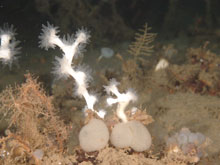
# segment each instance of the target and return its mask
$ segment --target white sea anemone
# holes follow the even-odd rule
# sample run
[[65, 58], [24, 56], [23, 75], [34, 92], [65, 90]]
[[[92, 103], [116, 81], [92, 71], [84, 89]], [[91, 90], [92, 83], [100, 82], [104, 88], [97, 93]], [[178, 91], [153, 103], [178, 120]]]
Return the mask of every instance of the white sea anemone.
[[15, 37], [16, 33], [17, 35], [16, 30], [13, 25], [8, 25], [10, 24], [6, 23], [2, 25], [4, 26], [0, 28], [0, 36], [5, 35], [11, 36], [10, 37], [10, 39]]
[[8, 24], [4, 24], [2, 28], [0, 28], [0, 37], [1, 41], [0, 46], [0, 59], [4, 65], [9, 65], [10, 69], [13, 62], [17, 60], [17, 57], [15, 55], [20, 53], [20, 48], [17, 47], [17, 46], [19, 43], [19, 41], [16, 41], [15, 36], [16, 35], [15, 30], [12, 24], [10, 27]]
[[40, 41], [39, 42], [40, 45], [38, 46], [41, 48], [45, 48], [43, 49], [48, 50], [48, 48], [55, 48], [56, 45], [58, 45], [62, 44], [61, 40], [60, 40], [58, 35], [56, 34], [59, 32], [58, 27], [56, 27], [51, 24], [50, 25], [47, 21], [47, 26], [43, 25], [42, 26], [42, 32], [39, 37]]
[[120, 93], [118, 90], [117, 86], [119, 83], [114, 79], [113, 78], [110, 82], [109, 86], [104, 86], [105, 89], [108, 94], [112, 93], [113, 94], [117, 97], [116, 98], [112, 98], [112, 97], [107, 98], [107, 104], [110, 105], [117, 103], [118, 103], [117, 109], [116, 111], [117, 115], [123, 122], [127, 122], [127, 118], [125, 113], [125, 109], [131, 100], [132, 101], [136, 101], [137, 99], [137, 98], [134, 92], [130, 89], [125, 93]]

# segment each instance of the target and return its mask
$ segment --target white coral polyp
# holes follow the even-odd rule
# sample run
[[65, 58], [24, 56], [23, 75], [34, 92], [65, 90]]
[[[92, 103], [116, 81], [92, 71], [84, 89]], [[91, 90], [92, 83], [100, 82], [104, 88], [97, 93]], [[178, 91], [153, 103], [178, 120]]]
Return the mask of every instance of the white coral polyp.
[[17, 46], [19, 42], [15, 40], [15, 34], [16, 36], [15, 29], [14, 30], [13, 25], [9, 26], [8, 24], [3, 24], [5, 25], [1, 28], [0, 29], [0, 38], [1, 42], [0, 49], [0, 59], [3, 63], [4, 64], [9, 65], [10, 68], [11, 66], [13, 61], [14, 61], [18, 58], [14, 55], [21, 53], [19, 51], [20, 48], [17, 48]]
[[40, 41], [39, 44], [40, 42], [40, 47], [46, 49], [44, 50], [48, 50], [50, 48], [55, 48], [56, 44], [58, 46], [62, 46], [62, 43], [57, 34], [59, 32], [58, 27], [56, 27], [47, 23], [47, 26], [43, 25], [41, 26], [43, 27], [42, 30], [43, 31], [40, 35], [39, 37]]
[[58, 46], [63, 52], [63, 56], [62, 58], [56, 57], [55, 68], [54, 66], [53, 73], [59, 76], [56, 77], [60, 78], [64, 77], [66, 78], [69, 76], [73, 77], [75, 80], [77, 88], [76, 87], [76, 92], [78, 96], [83, 96], [87, 104], [87, 107], [91, 109], [92, 110], [94, 110], [93, 107], [96, 101], [97, 100], [95, 96], [90, 95], [87, 90], [87, 82], [89, 78], [85, 72], [79, 70], [75, 70], [72, 66], [72, 62], [73, 58], [76, 54], [80, 54], [80, 52], [78, 52], [82, 50], [82, 44], [84, 44], [88, 41], [89, 35], [84, 29], [80, 30], [76, 33], [76, 37], [74, 41], [73, 36], [74, 35], [66, 35], [66, 37], [63, 37], [63, 40], [59, 38], [60, 37], [56, 34], [58, 33], [58, 28], [53, 26], [48, 23], [47, 22], [47, 26], [43, 25], [42, 26], [42, 31], [43, 31], [39, 37], [40, 39], [40, 47], [46, 49], [51, 48], [55, 48], [55, 46]]
[[109, 86], [104, 86], [105, 89], [108, 94], [113, 93], [116, 97], [117, 98], [113, 98], [111, 97], [107, 98], [107, 101], [108, 105], [112, 105], [113, 104], [118, 103], [116, 113], [119, 118], [124, 122], [127, 122], [127, 118], [125, 113], [125, 109], [131, 100], [132, 101], [136, 101], [137, 99], [136, 95], [134, 93], [130, 88], [126, 93], [120, 93], [118, 90], [117, 85], [119, 85], [119, 83], [114, 79], [112, 79], [109, 84]]

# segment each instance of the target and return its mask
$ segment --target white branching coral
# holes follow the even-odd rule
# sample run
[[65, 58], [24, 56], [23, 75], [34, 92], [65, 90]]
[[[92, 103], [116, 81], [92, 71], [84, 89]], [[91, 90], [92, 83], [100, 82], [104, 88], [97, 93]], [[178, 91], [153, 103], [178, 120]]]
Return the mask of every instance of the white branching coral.
[[127, 117], [124, 111], [125, 111], [125, 109], [131, 100], [132, 101], [136, 101], [137, 99], [137, 97], [134, 92], [130, 89], [125, 93], [121, 93], [119, 92], [117, 87], [119, 84], [115, 79], [111, 79], [109, 86], [104, 86], [105, 89], [108, 94], [112, 93], [113, 94], [117, 97], [116, 98], [112, 98], [112, 97], [107, 98], [107, 101], [108, 105], [112, 105], [113, 104], [118, 103], [117, 110], [116, 109], [117, 116], [124, 122], [128, 122]]
[[1, 41], [0, 46], [0, 59], [4, 65], [9, 65], [10, 69], [11, 68], [12, 62], [18, 59], [17, 58], [15, 55], [19, 54], [19, 49], [17, 46], [19, 43], [20, 42], [15, 40], [15, 34], [16, 36], [15, 30], [12, 24], [10, 27], [8, 24], [4, 24], [3, 27], [0, 27], [0, 37]]
[[55, 46], [57, 46], [62, 50], [63, 54], [62, 53], [62, 58], [58, 57], [55, 58], [55, 67], [54, 67], [52, 72], [57, 75], [57, 78], [66, 78], [70, 76], [74, 78], [76, 83], [76, 92], [75, 92], [79, 97], [83, 96], [87, 104], [87, 108], [93, 110], [94, 112], [94, 105], [97, 100], [97, 98], [93, 95], [89, 94], [87, 88], [90, 77], [86, 72], [85, 69], [80, 69], [73, 66], [72, 65], [73, 58], [78, 54], [80, 54], [83, 49], [83, 44], [87, 44], [89, 37], [90, 37], [88, 32], [84, 29], [78, 30], [74, 39], [74, 35], [67, 35], [62, 38], [64, 39], [60, 39], [58, 32], [59, 32], [58, 28], [48, 23], [47, 22], [47, 26], [43, 25], [42, 26], [42, 32], [39, 37], [40, 39], [40, 47], [45, 49], [48, 50], [48, 48], [55, 48]]

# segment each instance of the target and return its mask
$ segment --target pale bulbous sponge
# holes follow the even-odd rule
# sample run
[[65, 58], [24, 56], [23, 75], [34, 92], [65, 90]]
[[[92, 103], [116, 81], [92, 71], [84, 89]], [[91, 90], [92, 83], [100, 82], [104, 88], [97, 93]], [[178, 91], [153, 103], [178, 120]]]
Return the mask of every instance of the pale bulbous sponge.
[[99, 150], [105, 147], [107, 144], [109, 140], [109, 132], [107, 127], [103, 121], [98, 119], [92, 119], [88, 124], [81, 128], [79, 135], [79, 140], [81, 148], [86, 152], [91, 152]]
[[129, 146], [131, 145], [133, 136], [132, 131], [131, 132], [129, 125], [128, 127], [128, 123], [118, 123], [120, 124], [116, 124], [112, 130], [111, 136], [110, 139], [111, 143], [116, 147], [121, 148], [131, 147]]
[[130, 122], [116, 124], [112, 130], [111, 136], [110, 139], [111, 143], [116, 147], [121, 148], [130, 147], [135, 150], [135, 151], [140, 152], [144, 151], [150, 148], [152, 141], [151, 136], [148, 130], [141, 122], [137, 121], [128, 121]]

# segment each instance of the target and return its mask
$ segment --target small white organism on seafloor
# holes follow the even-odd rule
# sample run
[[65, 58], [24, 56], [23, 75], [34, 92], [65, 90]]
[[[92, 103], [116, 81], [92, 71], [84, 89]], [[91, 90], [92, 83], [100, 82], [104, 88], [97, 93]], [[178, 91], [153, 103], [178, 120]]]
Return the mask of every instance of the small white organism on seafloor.
[[3, 27], [0, 27], [0, 59], [4, 65], [8, 65], [11, 69], [12, 62], [17, 60], [17, 58], [18, 57], [14, 56], [20, 53], [19, 50], [21, 48], [17, 48], [17, 46], [19, 43], [20, 42], [15, 40], [15, 34], [16, 36], [15, 30], [12, 24], [10, 27], [8, 24], [4, 24]]
[[159, 70], [161, 70], [167, 68], [169, 66], [169, 62], [165, 59], [161, 58], [163, 59], [160, 59], [155, 68], [155, 72]]
[[107, 58], [108, 59], [112, 57], [113, 57], [114, 53], [114, 50], [110, 48], [106, 47], [102, 47], [100, 50], [100, 54], [101, 53], [97, 60], [98, 63], [102, 58]]
[[109, 106], [113, 104], [118, 103], [116, 111], [117, 116], [122, 120], [122, 123], [117, 123], [119, 124], [114, 125], [110, 138], [111, 143], [116, 147], [121, 148], [131, 147], [133, 149], [138, 152], [141, 152], [146, 150], [150, 148], [152, 141], [151, 136], [147, 128], [140, 122], [135, 120], [130, 121], [129, 122], [125, 113], [125, 109], [129, 103], [129, 102], [138, 100], [137, 99], [137, 97], [132, 90], [129, 90], [125, 93], [121, 93], [119, 92], [117, 86], [120, 84], [114, 79], [113, 78], [108, 86], [104, 86], [107, 93], [109, 94], [111, 93], [117, 97], [115, 98], [110, 97], [106, 99]]
[[62, 40], [57, 33], [59, 32], [58, 28], [48, 23], [47, 22], [47, 27], [46, 25], [42, 25], [42, 32], [39, 37], [40, 41], [40, 47], [46, 49], [44, 50], [48, 50], [48, 48], [54, 48], [57, 46], [63, 51], [62, 58], [58, 57], [55, 57], [56, 61], [54, 62], [55, 66], [52, 73], [56, 74], [58, 79], [61, 78], [66, 78], [70, 76], [74, 78], [76, 82], [76, 91], [75, 93], [80, 97], [84, 97], [85, 100], [87, 104], [87, 108], [92, 110], [98, 114], [100, 113], [94, 110], [94, 105], [97, 100], [97, 98], [93, 95], [89, 94], [88, 89], [87, 91], [88, 83], [89, 79], [91, 78], [84, 68], [80, 67], [73, 66], [73, 58], [78, 55], [83, 51], [84, 45], [85, 44], [87, 43], [90, 36], [88, 32], [86, 30], [82, 29], [77, 31], [74, 38], [74, 35], [70, 35], [64, 36]]

